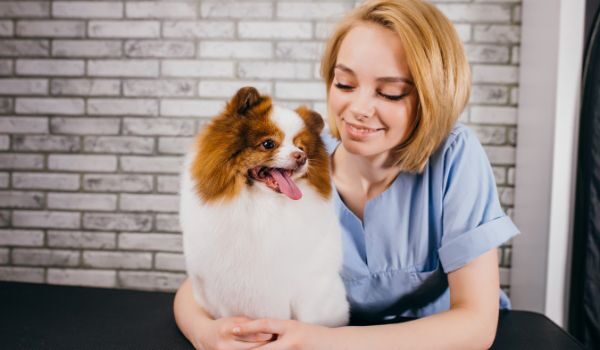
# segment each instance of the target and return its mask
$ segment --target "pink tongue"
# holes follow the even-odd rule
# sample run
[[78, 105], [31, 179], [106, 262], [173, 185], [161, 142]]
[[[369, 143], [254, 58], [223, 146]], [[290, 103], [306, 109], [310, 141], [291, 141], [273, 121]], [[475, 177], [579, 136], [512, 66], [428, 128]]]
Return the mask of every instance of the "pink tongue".
[[271, 172], [272, 177], [277, 183], [281, 192], [288, 196], [290, 198], [294, 200], [298, 200], [302, 197], [302, 193], [290, 177], [286, 173], [281, 171], [277, 169], [273, 169]]

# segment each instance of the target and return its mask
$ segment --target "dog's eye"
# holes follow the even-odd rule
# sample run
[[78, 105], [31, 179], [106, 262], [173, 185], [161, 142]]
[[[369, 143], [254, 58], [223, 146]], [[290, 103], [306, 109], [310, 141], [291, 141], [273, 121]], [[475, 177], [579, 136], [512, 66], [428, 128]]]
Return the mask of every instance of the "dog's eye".
[[275, 147], [275, 142], [273, 140], [269, 139], [264, 141], [263, 141], [261, 145], [264, 149], [271, 149]]

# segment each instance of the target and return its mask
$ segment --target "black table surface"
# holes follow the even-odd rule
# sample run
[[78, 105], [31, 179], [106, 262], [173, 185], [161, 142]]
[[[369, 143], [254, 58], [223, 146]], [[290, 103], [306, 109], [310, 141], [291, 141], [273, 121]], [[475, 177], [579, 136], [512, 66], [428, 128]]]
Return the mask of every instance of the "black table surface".
[[[0, 349], [193, 349], [176, 327], [172, 311], [173, 293], [153, 292], [50, 285], [13, 282], [0, 282]], [[584, 349], [576, 340], [543, 315], [524, 311], [510, 311], [501, 313], [496, 340], [492, 349], [548, 349]]]

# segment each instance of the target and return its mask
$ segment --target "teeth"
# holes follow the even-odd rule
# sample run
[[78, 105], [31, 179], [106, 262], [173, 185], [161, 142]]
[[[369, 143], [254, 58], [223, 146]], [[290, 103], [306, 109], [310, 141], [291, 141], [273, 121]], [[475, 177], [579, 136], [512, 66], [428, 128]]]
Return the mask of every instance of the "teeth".
[[362, 128], [358, 128], [353, 126], [349, 124], [348, 124], [350, 128], [351, 129], [356, 132], [365, 133], [369, 133], [377, 131], [374, 129]]

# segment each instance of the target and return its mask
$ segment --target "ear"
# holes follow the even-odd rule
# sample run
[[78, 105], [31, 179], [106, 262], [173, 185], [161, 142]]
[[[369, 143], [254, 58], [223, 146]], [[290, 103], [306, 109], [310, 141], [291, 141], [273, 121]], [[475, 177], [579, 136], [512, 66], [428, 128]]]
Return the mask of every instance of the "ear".
[[324, 123], [323, 119], [320, 114], [312, 110], [311, 110], [304, 106], [301, 106], [295, 110], [302, 118], [309, 129], [313, 130], [315, 133], [320, 134], [324, 127]]
[[254, 106], [258, 104], [261, 100], [260, 93], [254, 87], [249, 86], [243, 87], [238, 90], [233, 98], [229, 101], [228, 105], [228, 109], [232, 112], [236, 112], [238, 114], [244, 114]]

